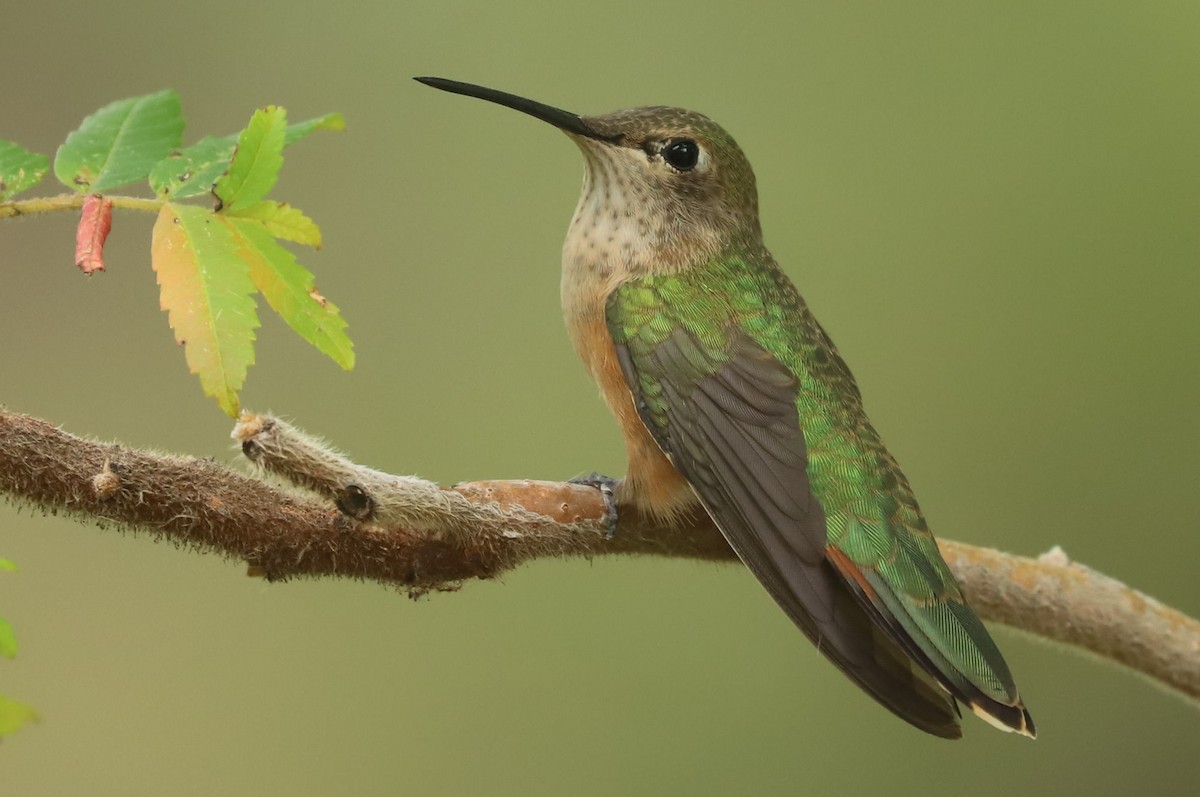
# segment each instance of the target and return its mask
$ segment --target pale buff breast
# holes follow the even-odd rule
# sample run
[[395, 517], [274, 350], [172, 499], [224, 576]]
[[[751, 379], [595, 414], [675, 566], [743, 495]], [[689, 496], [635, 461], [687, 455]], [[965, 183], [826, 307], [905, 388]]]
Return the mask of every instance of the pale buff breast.
[[626, 442], [629, 465], [617, 499], [637, 504], [640, 509], [667, 518], [696, 501], [691, 488], [666, 457], [637, 414], [631, 393], [622, 373], [605, 320], [605, 303], [611, 292], [633, 276], [647, 272], [645, 231], [625, 213], [627, 197], [620, 179], [595, 180], [590, 171], [564, 245], [561, 296], [566, 326], [575, 348], [620, 426]]

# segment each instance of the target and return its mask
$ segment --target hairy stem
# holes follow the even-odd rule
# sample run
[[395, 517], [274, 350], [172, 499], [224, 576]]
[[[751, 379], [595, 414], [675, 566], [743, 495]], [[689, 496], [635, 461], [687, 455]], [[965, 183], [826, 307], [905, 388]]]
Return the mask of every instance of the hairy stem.
[[[0, 203], [0, 219], [19, 216], [53, 212], [78, 210], [82, 208], [86, 195], [76, 194], [64, 194], [53, 197], [24, 199]], [[134, 197], [106, 195], [115, 208], [153, 213], [157, 213], [164, 204], [164, 200]]]
[[[330, 576], [366, 579], [407, 588], [411, 593], [456, 589], [464, 580], [489, 578], [530, 560], [545, 557], [645, 554], [713, 560], [736, 560], [708, 517], [694, 516], [665, 527], [624, 506], [617, 538], [607, 540], [599, 491], [578, 485], [531, 481], [476, 482], [444, 488], [420, 478], [387, 474], [355, 464], [316, 439], [273, 417], [244, 414], [233, 432], [248, 459], [310, 493], [286, 491], [208, 461], [154, 453], [78, 438], [33, 417], [0, 411], [0, 494], [53, 511], [67, 511], [86, 523], [113, 524], [247, 562], [253, 574], [272, 579]], [[1036, 560], [944, 540], [940, 548], [980, 616], [1084, 649], [1135, 669], [1193, 699], [1200, 700], [1200, 623], [1117, 581], [1070, 561], [1057, 549]]]

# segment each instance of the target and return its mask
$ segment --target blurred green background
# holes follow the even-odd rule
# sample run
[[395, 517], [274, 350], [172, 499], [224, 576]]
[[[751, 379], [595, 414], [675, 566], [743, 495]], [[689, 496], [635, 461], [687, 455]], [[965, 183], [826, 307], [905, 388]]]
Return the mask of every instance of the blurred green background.
[[[1197, 459], [1200, 327], [1200, 6], [1193, 2], [824, 2], [759, 4], [550, 3], [6, 3], [0, 12], [7, 77], [0, 101], [0, 137], [51, 152], [84, 115], [110, 100], [174, 86], [190, 123], [186, 140], [237, 130], [259, 104], [283, 103], [296, 119], [342, 110], [349, 131], [319, 134], [290, 150], [276, 198], [295, 203], [322, 224], [327, 248], [300, 256], [350, 321], [359, 367], [346, 375], [266, 314], [244, 404], [285, 414], [372, 466], [444, 481], [623, 471], [623, 445], [565, 337], [557, 302], [560, 245], [578, 193], [582, 159], [562, 135], [517, 113], [418, 86], [409, 76], [429, 73], [491, 85], [584, 113], [660, 102], [701, 109], [728, 127], [756, 164], [767, 239], [858, 375], [871, 415], [905, 468], [937, 534], [1034, 555], [1053, 545], [1194, 615], [1200, 613], [1200, 463]], [[235, 564], [0, 504], [0, 551], [23, 569], [0, 580], [0, 612], [14, 624], [23, 649], [15, 662], [0, 661], [0, 691], [36, 705], [45, 718], [0, 748], [0, 787], [5, 795], [414, 794], [1184, 794], [1200, 783], [1200, 711], [1118, 668], [999, 628], [997, 634], [1042, 733], [1034, 744], [965, 718], [965, 740], [951, 744], [920, 735], [872, 703], [822, 659], [740, 567], [651, 560], [548, 561], [417, 604], [378, 586], [330, 581], [264, 585]], [[147, 259], [151, 216], [118, 215], [104, 275], [85, 280], [72, 265], [73, 219], [64, 214], [0, 225], [0, 401], [83, 434], [235, 462], [227, 418], [201, 393], [167, 327]]]

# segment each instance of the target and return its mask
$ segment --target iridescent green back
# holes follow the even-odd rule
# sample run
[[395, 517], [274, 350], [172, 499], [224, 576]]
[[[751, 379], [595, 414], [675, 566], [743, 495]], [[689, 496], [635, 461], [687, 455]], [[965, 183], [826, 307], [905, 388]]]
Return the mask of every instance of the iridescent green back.
[[[983, 709], [1009, 726], [1022, 727], [1027, 720], [1010, 673], [992, 638], [966, 603], [923, 518], [909, 484], [865, 414], [858, 388], [841, 357], [794, 287], [760, 245], [750, 244], [702, 267], [682, 272], [637, 278], [614, 292], [607, 303], [607, 319], [644, 421], [666, 451], [679, 447], [682, 429], [672, 429], [672, 404], [691, 400], [688, 386], [719, 373], [729, 373], [728, 384], [745, 384], [746, 380], [729, 370], [732, 362], [761, 350], [792, 376], [796, 415], [804, 435], [798, 445], [807, 456], [807, 484], [795, 484], [795, 489], [810, 489], [825, 511], [825, 544], [844, 555], [859, 573], [845, 584], [896, 642], [950, 691], [975, 706], [998, 703]], [[705, 486], [692, 483], [703, 500]], [[737, 405], [724, 410], [739, 413]]]

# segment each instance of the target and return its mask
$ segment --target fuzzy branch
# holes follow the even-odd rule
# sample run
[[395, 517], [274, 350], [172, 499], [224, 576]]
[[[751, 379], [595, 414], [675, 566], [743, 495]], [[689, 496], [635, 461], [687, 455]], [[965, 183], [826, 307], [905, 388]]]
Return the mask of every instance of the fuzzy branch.
[[[248, 563], [252, 574], [275, 580], [304, 576], [348, 577], [399, 586], [413, 594], [458, 588], [464, 580], [491, 578], [529, 560], [546, 557], [646, 554], [709, 560], [734, 560], [734, 555], [707, 517], [695, 516], [665, 527], [623, 506], [617, 538], [606, 540], [600, 494], [591, 488], [555, 482], [521, 481], [476, 482], [445, 488], [415, 477], [392, 475], [359, 466], [286, 423], [267, 416], [244, 415], [233, 432], [251, 463], [309, 492], [300, 493], [245, 476], [209, 461], [154, 453], [77, 438], [40, 420], [0, 410], [0, 493], [53, 512], [69, 512], [85, 522], [119, 526]], [[1200, 700], [1200, 623], [1106, 576], [1071, 562], [1058, 548], [1036, 560], [944, 540], [940, 548], [978, 613], [984, 618], [1092, 651], [1143, 673], [1193, 699]]]

